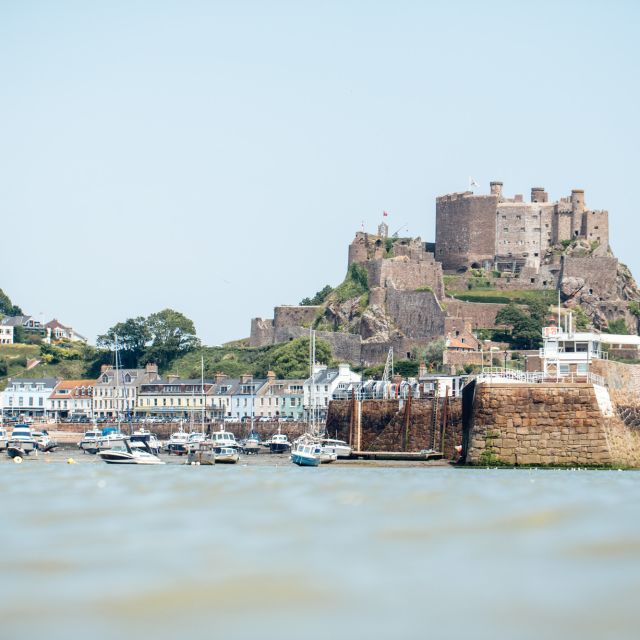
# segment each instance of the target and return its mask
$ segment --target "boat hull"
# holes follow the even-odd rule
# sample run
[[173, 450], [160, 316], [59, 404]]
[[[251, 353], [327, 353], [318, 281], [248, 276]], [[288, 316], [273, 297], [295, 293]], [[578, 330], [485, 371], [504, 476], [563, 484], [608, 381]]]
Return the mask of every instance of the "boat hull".
[[141, 465], [151, 465], [164, 464], [163, 461], [153, 456], [137, 456], [124, 452], [106, 450], [99, 453], [98, 455], [102, 460], [108, 464], [118, 464]]
[[295, 453], [291, 455], [291, 459], [293, 463], [299, 466], [308, 466], [317, 467], [320, 463], [319, 457], [303, 455]]
[[270, 452], [273, 453], [285, 453], [289, 451], [290, 449], [290, 444], [280, 443], [271, 443], [270, 448]]
[[7, 449], [7, 453], [10, 458], [23, 457], [29, 453], [19, 447], [13, 446], [8, 446]]

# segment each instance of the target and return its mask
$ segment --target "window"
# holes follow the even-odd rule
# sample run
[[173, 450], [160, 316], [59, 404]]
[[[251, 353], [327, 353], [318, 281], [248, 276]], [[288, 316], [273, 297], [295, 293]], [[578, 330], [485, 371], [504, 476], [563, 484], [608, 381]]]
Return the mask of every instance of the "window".
[[509, 231], [508, 227], [504, 227], [503, 230], [504, 232], [508, 232]]

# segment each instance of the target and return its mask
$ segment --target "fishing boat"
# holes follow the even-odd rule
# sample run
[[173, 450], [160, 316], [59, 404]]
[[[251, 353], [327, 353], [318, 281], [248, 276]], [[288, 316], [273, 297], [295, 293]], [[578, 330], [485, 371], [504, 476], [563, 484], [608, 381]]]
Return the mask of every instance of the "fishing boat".
[[132, 447], [129, 438], [124, 438], [118, 442], [114, 442], [112, 448], [98, 452], [97, 456], [108, 464], [126, 464], [151, 465], [166, 464], [161, 459], [150, 451], [144, 442], [138, 441], [139, 446]]
[[102, 438], [102, 434], [101, 430], [97, 429], [92, 429], [85, 432], [82, 439], [78, 444], [78, 446], [84, 453], [95, 454], [99, 451], [98, 444], [99, 440]]
[[210, 437], [210, 441], [214, 447], [223, 447], [238, 448], [239, 446], [238, 442], [236, 441], [235, 436], [232, 432], [226, 431], [223, 426], [220, 431], [213, 432]]
[[258, 454], [260, 449], [260, 440], [258, 435], [252, 432], [247, 439], [242, 443], [242, 449], [243, 453], [247, 454], [252, 455]]
[[291, 461], [295, 464], [301, 466], [312, 466], [317, 467], [320, 463], [321, 447], [315, 444], [299, 443], [293, 448], [291, 456]]
[[215, 447], [213, 450], [215, 462], [217, 464], [236, 464], [239, 460], [239, 455], [236, 448], [230, 447]]
[[272, 435], [270, 442], [269, 448], [271, 453], [285, 453], [291, 450], [291, 445], [286, 434], [282, 434], [278, 428], [278, 433]]
[[310, 433], [305, 433], [294, 441], [294, 450], [303, 445], [311, 445], [315, 446], [319, 455], [321, 464], [326, 464], [336, 461], [338, 457], [335, 447], [325, 444], [323, 439]]
[[169, 455], [173, 454], [178, 455], [182, 455], [187, 453], [187, 446], [189, 438], [189, 434], [180, 427], [179, 431], [171, 433], [169, 440], [165, 443], [165, 448]]
[[9, 456], [13, 458], [18, 456], [23, 457], [38, 449], [37, 448], [37, 443], [32, 434], [31, 427], [27, 424], [16, 424], [13, 429], [11, 436], [8, 440], [6, 449]]

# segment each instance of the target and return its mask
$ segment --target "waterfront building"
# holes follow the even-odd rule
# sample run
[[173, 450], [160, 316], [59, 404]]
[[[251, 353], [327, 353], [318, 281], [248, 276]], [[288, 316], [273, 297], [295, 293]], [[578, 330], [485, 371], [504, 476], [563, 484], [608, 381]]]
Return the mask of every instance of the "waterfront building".
[[224, 373], [215, 373], [214, 383], [207, 392], [205, 401], [209, 415], [215, 420], [221, 420], [225, 418], [232, 418], [232, 398], [238, 389], [240, 384], [240, 379], [236, 379], [228, 378]]
[[252, 375], [248, 374], [241, 375], [239, 382], [232, 391], [230, 399], [230, 416], [238, 420], [247, 419], [256, 415], [256, 398], [263, 386], [267, 384], [267, 379], [254, 379]]
[[206, 420], [211, 419], [211, 412], [205, 405], [206, 395], [215, 384], [211, 381], [196, 379], [182, 379], [177, 376], [170, 375], [163, 379], [159, 378], [150, 382], [141, 384], [138, 390], [136, 401], [135, 412], [138, 417], [152, 417], [179, 418], [196, 422], [202, 419], [203, 413]]
[[313, 375], [303, 382], [303, 405], [306, 413], [316, 414], [316, 417], [320, 418], [325, 415], [330, 401], [335, 392], [347, 392], [351, 384], [361, 382], [361, 374], [351, 371], [349, 364], [340, 364], [337, 369], [328, 369], [326, 365], [315, 364], [313, 368]]
[[158, 370], [156, 364], [147, 364], [144, 369], [121, 369], [117, 370], [104, 364], [100, 375], [94, 384], [93, 405], [93, 411], [96, 418], [117, 418], [119, 414], [123, 419], [133, 415], [136, 407], [138, 390], [141, 385], [159, 379]]
[[71, 418], [75, 416], [92, 417], [93, 395], [94, 380], [62, 380], [55, 386], [46, 403], [49, 416], [54, 417], [56, 420], [61, 419]]
[[0, 322], [0, 344], [13, 344], [14, 340], [14, 327], [10, 325], [5, 325]]
[[57, 378], [16, 378], [14, 379], [9, 379], [7, 387], [3, 393], [4, 398], [3, 402], [5, 409], [5, 413], [16, 416], [22, 415], [26, 417], [46, 417], [47, 413], [47, 402], [53, 390], [58, 382]]
[[286, 417], [295, 420], [302, 420], [304, 416], [304, 379], [295, 379], [277, 380], [273, 371], [268, 371], [267, 376], [267, 383], [258, 391], [255, 412], [255, 417], [274, 418]]

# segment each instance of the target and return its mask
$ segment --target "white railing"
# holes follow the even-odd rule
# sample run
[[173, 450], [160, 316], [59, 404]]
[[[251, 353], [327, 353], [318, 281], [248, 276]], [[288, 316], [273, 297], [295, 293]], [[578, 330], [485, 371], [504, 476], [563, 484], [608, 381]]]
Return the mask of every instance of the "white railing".
[[598, 375], [591, 372], [583, 373], [570, 372], [565, 374], [546, 374], [543, 372], [526, 372], [507, 368], [493, 367], [486, 368], [480, 373], [476, 375], [477, 382], [494, 382], [551, 383], [590, 383], [602, 386], [606, 386], [606, 382], [603, 376]]

